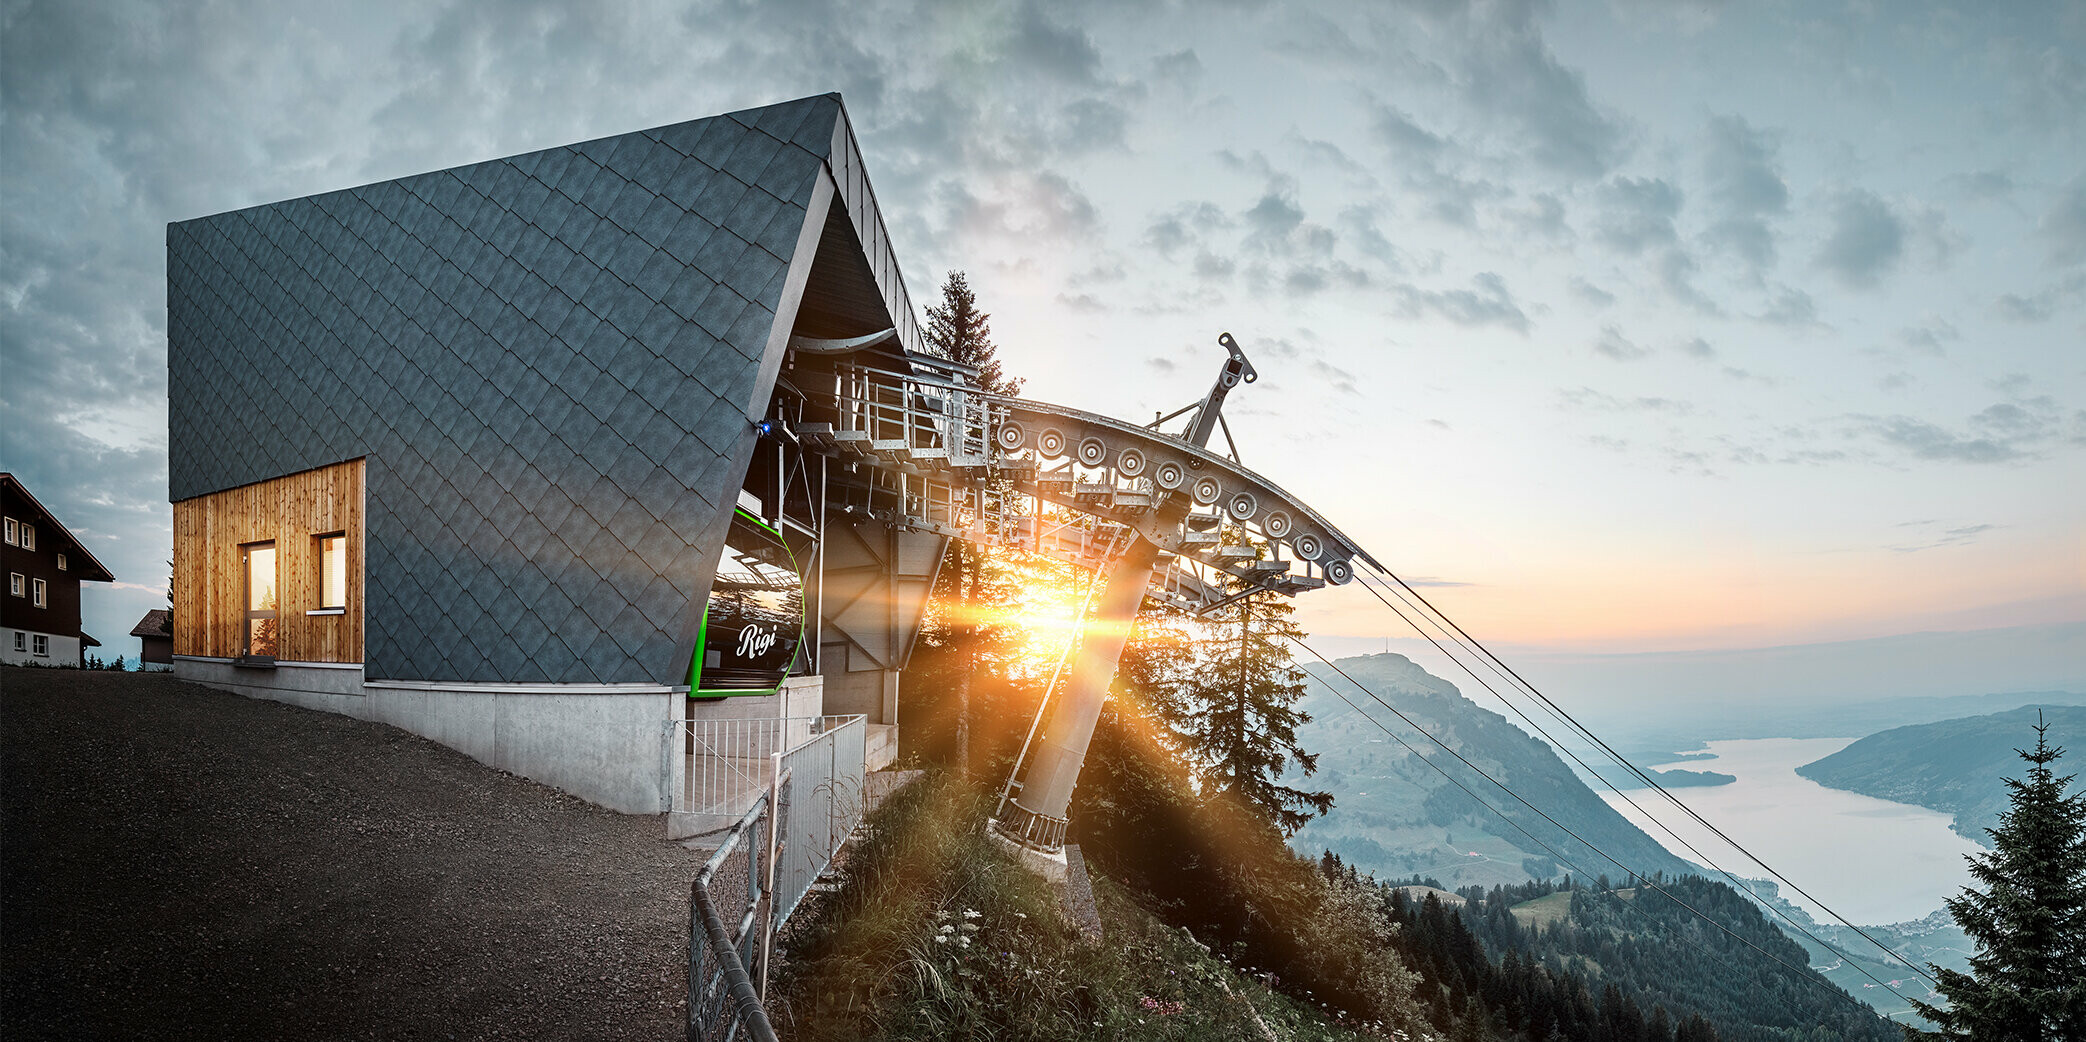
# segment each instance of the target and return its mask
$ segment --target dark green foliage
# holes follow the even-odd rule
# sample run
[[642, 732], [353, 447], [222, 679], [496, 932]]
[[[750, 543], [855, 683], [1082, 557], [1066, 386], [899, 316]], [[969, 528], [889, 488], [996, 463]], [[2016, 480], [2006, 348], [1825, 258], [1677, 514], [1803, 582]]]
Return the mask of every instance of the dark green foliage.
[[[1416, 900], [1397, 887], [1426, 887], [1434, 882], [1417, 877], [1379, 885], [1380, 899], [1401, 927], [1395, 947], [1423, 977], [1419, 994], [1437, 1031], [1454, 1035], [1476, 1001], [1493, 1038], [1523, 1040], [1674, 1042], [1789, 1042], [1794, 1039], [1888, 1040], [1896, 1037], [1895, 1027], [1806, 969], [1806, 953], [1767, 922], [1745, 898], [1724, 885], [1689, 876], [1678, 879], [1653, 878], [1672, 898], [1650, 888], [1561, 887], [1541, 880], [1515, 886], [1466, 887], [1461, 907], [1450, 907], [1432, 893]], [[1570, 914], [1549, 925], [1523, 925], [1512, 907], [1561, 891], [1570, 892]], [[1737, 940], [1703, 923], [1674, 899], [1702, 910], [1744, 940]], [[1353, 869], [1327, 854], [1321, 869], [1353, 876]], [[1789, 965], [1779, 967], [1752, 945]]]
[[1007, 376], [996, 354], [997, 348], [991, 339], [990, 314], [980, 310], [963, 271], [950, 271], [942, 286], [942, 305], [926, 308], [928, 321], [923, 332], [928, 348], [939, 356], [979, 369], [978, 386], [989, 392], [1011, 396], [1019, 394], [1024, 380]]
[[1204, 618], [1210, 630], [1199, 665], [1180, 692], [1169, 721], [1188, 760], [1200, 770], [1214, 791], [1262, 811], [1288, 836], [1333, 805], [1331, 793], [1285, 786], [1279, 782], [1292, 765], [1305, 777], [1316, 772], [1317, 756], [1306, 752], [1297, 739], [1297, 728], [1312, 718], [1295, 705], [1305, 692], [1305, 673], [1294, 666], [1286, 638], [1303, 636], [1291, 618], [1293, 609], [1284, 597], [1246, 596]]
[[1921, 1012], [1942, 1029], [1942, 1036], [1989, 1042], [2039, 1042], [2046, 1039], [2086, 1039], [2086, 798], [2067, 791], [2073, 775], [2057, 776], [2050, 767], [2065, 751], [2047, 744], [2047, 724], [2037, 719], [2035, 751], [2014, 750], [2029, 766], [2025, 779], [2006, 778], [2011, 805], [1989, 833], [1993, 850], [1969, 857], [1975, 883], [1948, 901], [1948, 910], [1977, 946], [1969, 974], [1933, 966], [1947, 1008], [1915, 1002]]

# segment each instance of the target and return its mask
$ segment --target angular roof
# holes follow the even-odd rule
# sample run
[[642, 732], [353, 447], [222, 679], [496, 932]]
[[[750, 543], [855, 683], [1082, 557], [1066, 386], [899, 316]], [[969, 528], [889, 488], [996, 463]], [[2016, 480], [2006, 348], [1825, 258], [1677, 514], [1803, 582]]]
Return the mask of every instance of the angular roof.
[[180, 500], [355, 458], [367, 458], [365, 671], [370, 678], [518, 682], [656, 682], [683, 673], [717, 550], [814, 267], [822, 268], [823, 321], [848, 312], [918, 348], [919, 332], [840, 97], [830, 94], [171, 224], [168, 228], [170, 499]]
[[130, 632], [129, 636], [140, 637], [171, 637], [170, 614], [169, 609], [154, 609], [147, 612]]
[[39, 528], [39, 551], [55, 537], [83, 559], [83, 567], [69, 569], [80, 581], [114, 582], [113, 575], [69, 530], [56, 516], [52, 513], [10, 472], [0, 472], [0, 488], [12, 493], [37, 513], [38, 519], [34, 522]]

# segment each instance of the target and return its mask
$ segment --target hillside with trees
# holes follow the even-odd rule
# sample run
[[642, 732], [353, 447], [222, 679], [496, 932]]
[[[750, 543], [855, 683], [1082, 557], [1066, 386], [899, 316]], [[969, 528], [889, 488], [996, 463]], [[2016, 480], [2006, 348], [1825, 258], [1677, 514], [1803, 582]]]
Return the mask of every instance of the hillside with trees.
[[[1358, 868], [1385, 878], [1420, 873], [1458, 885], [1515, 883], [1573, 872], [1625, 876], [1633, 872], [1683, 874], [1701, 870], [1672, 854], [1606, 804], [1550, 748], [1501, 715], [1474, 704], [1452, 684], [1429, 673], [1400, 654], [1385, 653], [1338, 660], [1334, 665], [1503, 784], [1536, 800], [1545, 812], [1568, 826], [1578, 840], [1458, 762], [1331, 669], [1313, 666], [1308, 691], [1300, 704], [1313, 720], [1299, 730], [1299, 740], [1316, 754], [1324, 785], [1339, 795], [1333, 808], [1294, 836], [1293, 845], [1304, 851], [1330, 850]], [[1436, 765], [1500, 811], [1497, 815], [1457, 787]], [[1589, 843], [1616, 857], [1620, 866], [1588, 847]], [[1398, 743], [1401, 736], [1418, 754]]]
[[1975, 842], [1989, 846], [1988, 830], [1995, 828], [2010, 799], [2005, 779], [2017, 772], [2019, 761], [2015, 752], [2040, 716], [2058, 741], [2077, 743], [2086, 740], [2086, 706], [2030, 705], [2003, 712], [1896, 728], [1869, 735], [1828, 756], [1797, 768], [1798, 774], [1821, 784], [1878, 798], [1927, 807], [1954, 815], [1953, 831]]

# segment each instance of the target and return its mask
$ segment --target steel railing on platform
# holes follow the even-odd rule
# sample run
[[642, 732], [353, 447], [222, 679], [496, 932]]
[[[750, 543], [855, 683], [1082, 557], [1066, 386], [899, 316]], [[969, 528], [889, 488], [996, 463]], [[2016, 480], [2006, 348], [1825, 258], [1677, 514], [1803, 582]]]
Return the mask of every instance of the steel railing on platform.
[[[734, 820], [753, 797], [772, 788], [776, 755], [842, 725], [855, 717], [834, 716], [673, 721], [669, 741], [671, 810], [716, 813]], [[680, 755], [670, 754], [677, 747]]]

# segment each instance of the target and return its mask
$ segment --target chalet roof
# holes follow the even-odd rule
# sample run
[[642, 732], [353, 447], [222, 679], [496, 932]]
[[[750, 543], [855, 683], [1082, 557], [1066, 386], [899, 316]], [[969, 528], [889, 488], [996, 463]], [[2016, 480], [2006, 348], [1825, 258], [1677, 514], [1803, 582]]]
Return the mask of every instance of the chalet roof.
[[[113, 575], [69, 530], [56, 516], [52, 513], [10, 472], [0, 472], [0, 488], [12, 493], [37, 514], [32, 523], [37, 526], [40, 550], [54, 537], [81, 559], [82, 567], [68, 569], [82, 581], [113, 582]], [[59, 544], [51, 544], [53, 550]]]
[[167, 637], [171, 635], [169, 620], [169, 609], [154, 609], [147, 612], [128, 635], [136, 637]]
[[895, 327], [904, 346], [921, 347], [918, 327], [840, 97], [829, 94], [174, 223], [168, 226], [169, 494], [176, 501], [357, 458], [367, 459], [365, 674], [372, 680], [646, 683], [683, 673], [711, 572], [791, 332], [842, 336]]

